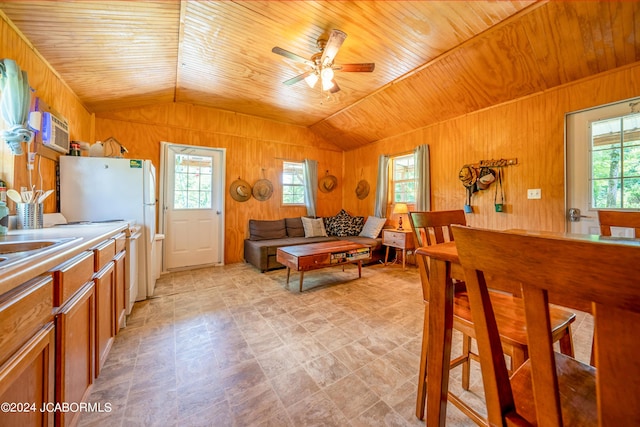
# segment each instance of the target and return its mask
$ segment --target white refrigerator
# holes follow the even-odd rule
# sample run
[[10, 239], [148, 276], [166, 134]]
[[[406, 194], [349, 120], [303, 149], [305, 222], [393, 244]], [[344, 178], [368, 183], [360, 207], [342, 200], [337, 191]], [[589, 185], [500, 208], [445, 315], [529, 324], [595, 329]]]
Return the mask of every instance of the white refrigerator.
[[154, 269], [154, 245], [156, 225], [156, 200], [155, 196], [156, 182], [155, 168], [150, 160], [95, 157], [61, 156], [59, 164], [60, 168], [60, 210], [68, 222], [82, 221], [95, 222], [99, 221], [124, 220], [141, 227], [136, 254], [137, 260], [138, 282], [136, 301], [141, 301], [153, 295], [156, 279]]

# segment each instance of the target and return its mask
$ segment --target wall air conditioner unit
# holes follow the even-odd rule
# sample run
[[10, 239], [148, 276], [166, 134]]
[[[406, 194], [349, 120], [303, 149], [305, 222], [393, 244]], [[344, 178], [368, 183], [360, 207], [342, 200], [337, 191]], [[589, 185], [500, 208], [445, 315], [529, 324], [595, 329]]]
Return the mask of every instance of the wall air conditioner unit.
[[59, 118], [48, 112], [43, 112], [42, 117], [42, 141], [44, 146], [65, 154], [69, 152], [70, 145], [68, 124], [66, 120]]

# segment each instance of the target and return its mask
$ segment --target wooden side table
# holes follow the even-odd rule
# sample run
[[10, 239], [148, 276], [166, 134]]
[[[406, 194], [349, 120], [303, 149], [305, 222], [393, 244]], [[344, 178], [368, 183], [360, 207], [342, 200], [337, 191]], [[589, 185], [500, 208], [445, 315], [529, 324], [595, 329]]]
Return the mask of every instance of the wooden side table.
[[416, 249], [415, 248], [414, 238], [412, 230], [397, 230], [384, 229], [382, 236], [382, 244], [387, 246], [385, 254], [385, 265], [387, 265], [388, 256], [390, 246], [402, 250], [402, 261], [403, 269], [405, 268], [406, 252], [408, 250]]

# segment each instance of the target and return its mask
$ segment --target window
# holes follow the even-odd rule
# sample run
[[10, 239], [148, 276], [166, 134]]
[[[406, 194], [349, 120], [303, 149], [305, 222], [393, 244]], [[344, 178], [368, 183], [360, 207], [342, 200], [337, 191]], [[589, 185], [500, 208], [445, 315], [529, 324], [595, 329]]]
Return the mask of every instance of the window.
[[283, 162], [282, 186], [283, 190], [282, 199], [283, 204], [288, 205], [304, 205], [305, 190], [304, 189], [304, 167], [303, 163], [289, 162]]
[[596, 209], [608, 208], [627, 209], [640, 209], [640, 114], [635, 113], [628, 115], [597, 121], [591, 123], [591, 183], [592, 207]]
[[175, 154], [174, 209], [211, 209], [212, 205], [211, 199], [212, 185], [212, 158], [200, 156], [180, 154]]
[[415, 203], [416, 195], [415, 169], [414, 162], [414, 154], [410, 154], [391, 158], [391, 164], [392, 170], [390, 175], [391, 179], [390, 187], [392, 192], [392, 199], [393, 203], [401, 202], [408, 203]]

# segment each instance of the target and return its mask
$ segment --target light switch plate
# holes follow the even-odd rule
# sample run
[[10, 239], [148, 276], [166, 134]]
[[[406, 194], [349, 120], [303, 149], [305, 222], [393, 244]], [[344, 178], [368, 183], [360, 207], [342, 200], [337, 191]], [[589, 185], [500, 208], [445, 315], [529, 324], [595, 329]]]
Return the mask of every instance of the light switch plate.
[[528, 189], [527, 196], [528, 199], [541, 199], [541, 189]]

